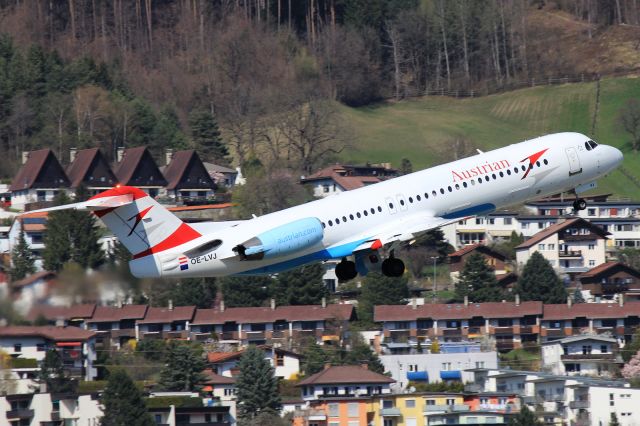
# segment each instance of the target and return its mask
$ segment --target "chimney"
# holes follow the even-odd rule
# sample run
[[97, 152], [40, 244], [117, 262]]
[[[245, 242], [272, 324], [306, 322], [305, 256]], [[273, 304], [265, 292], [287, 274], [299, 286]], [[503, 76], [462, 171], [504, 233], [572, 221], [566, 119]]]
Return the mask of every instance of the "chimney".
[[361, 368], [364, 368], [362, 369], [368, 370], [369, 368], [367, 363], [365, 362], [360, 364]]
[[173, 310], [173, 303], [172, 299], [169, 299], [168, 302], [168, 310], [171, 311]]
[[169, 148], [165, 149], [165, 164], [168, 166], [171, 161], [173, 156], [173, 149]]
[[326, 308], [327, 306], [327, 302], [326, 297], [322, 297], [322, 308]]
[[622, 307], [624, 306], [624, 294], [620, 293], [618, 298], [619, 306]]
[[225, 310], [225, 304], [224, 300], [220, 300], [220, 312], [224, 312]]
[[20, 164], [25, 164], [27, 162], [30, 153], [27, 151], [23, 151], [22, 154], [22, 163]]
[[327, 370], [332, 367], [332, 364], [330, 363], [325, 363], [324, 366], [324, 370]]
[[516, 306], [520, 306], [520, 298], [519, 294], [516, 294], [515, 297], [515, 304]]
[[125, 148], [123, 147], [118, 147], [116, 153], [116, 160], [118, 163], [122, 161], [124, 154]]
[[72, 163], [74, 162], [77, 154], [77, 148], [73, 147], [69, 149], [69, 162]]
[[469, 304], [469, 300], [468, 295], [465, 295], [464, 298], [464, 306], [468, 306]]
[[417, 309], [417, 301], [415, 297], [413, 297], [411, 303], [412, 309], [415, 310]]
[[572, 307], [572, 300], [571, 296], [568, 296], [567, 299], [567, 307], [570, 308]]
[[270, 301], [270, 306], [272, 310], [275, 310], [276, 306], [276, 302], [274, 298], [271, 298]]

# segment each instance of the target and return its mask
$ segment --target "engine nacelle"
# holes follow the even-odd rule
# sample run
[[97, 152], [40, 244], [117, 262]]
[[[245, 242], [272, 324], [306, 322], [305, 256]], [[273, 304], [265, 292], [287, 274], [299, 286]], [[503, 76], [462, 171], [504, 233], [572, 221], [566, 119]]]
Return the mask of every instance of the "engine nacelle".
[[316, 218], [305, 218], [275, 228], [260, 234], [237, 246], [233, 250], [239, 255], [242, 260], [257, 260], [273, 258], [287, 255], [310, 247], [321, 241], [323, 237], [323, 227], [321, 221]]

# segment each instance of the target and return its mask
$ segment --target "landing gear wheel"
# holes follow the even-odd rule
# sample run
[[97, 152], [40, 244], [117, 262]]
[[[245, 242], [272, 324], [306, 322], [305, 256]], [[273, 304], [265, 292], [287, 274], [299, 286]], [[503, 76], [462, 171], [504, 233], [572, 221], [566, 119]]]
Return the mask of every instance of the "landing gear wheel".
[[386, 259], [382, 263], [382, 272], [385, 276], [392, 277], [398, 277], [402, 276], [405, 270], [405, 266], [402, 260], [395, 258], [391, 257]]
[[581, 198], [577, 198], [573, 203], [573, 209], [576, 211], [585, 210], [587, 206], [587, 202], [583, 199]]
[[355, 262], [346, 260], [343, 260], [339, 263], [338, 263], [335, 269], [335, 273], [340, 283], [341, 282], [345, 282], [351, 280], [357, 276], [357, 272]]

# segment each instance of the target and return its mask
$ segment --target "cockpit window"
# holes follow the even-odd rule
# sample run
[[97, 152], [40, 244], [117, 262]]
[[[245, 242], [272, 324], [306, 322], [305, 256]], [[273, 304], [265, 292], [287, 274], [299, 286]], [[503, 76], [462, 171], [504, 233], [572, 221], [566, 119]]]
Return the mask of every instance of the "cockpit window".
[[593, 147], [591, 148], [595, 148], [598, 145], [595, 141], [591, 140], [590, 139], [589, 144]]
[[585, 147], [587, 150], [588, 151], [592, 150], [592, 148], [590, 144], [588, 143], [590, 142], [585, 142]]
[[590, 151], [590, 150], [595, 149], [595, 148], [598, 144], [594, 141], [592, 140], [588, 140], [590, 141], [585, 142], [585, 148]]

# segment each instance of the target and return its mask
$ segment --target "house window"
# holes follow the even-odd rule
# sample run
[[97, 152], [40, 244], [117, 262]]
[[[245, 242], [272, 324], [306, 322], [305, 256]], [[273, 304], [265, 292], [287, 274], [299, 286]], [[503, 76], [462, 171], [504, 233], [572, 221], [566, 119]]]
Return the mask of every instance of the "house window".
[[408, 408], [415, 408], [416, 404], [415, 400], [413, 399], [409, 399], [405, 400], [405, 407]]
[[475, 220], [475, 224], [478, 225], [479, 225], [483, 224], [483, 220], [484, 222], [483, 218], [476, 218]]
[[433, 399], [427, 399], [426, 401], [426, 405], [428, 406], [432, 406], [436, 405], [436, 401]]
[[409, 370], [410, 372], [414, 372], [418, 371], [418, 365], [416, 364], [409, 364]]
[[355, 402], [357, 403], [348, 403], [347, 405], [348, 417], [358, 417], [359, 415], [359, 403]]
[[588, 216], [595, 216], [596, 214], [596, 209], [594, 208], [589, 208], [587, 211]]
[[38, 352], [42, 352], [45, 351], [45, 344], [43, 343], [39, 343], [36, 345], [37, 349]]
[[551, 243], [547, 245], [548, 250], [555, 250], [555, 244]]
[[561, 321], [549, 321], [549, 325], [548, 328], [555, 329], [557, 329], [562, 328], [563, 325]]
[[448, 320], [447, 322], [446, 320], [446, 328], [459, 328], [460, 326], [460, 325], [459, 321]]
[[481, 397], [479, 401], [481, 405], [485, 405], [489, 403], [489, 399], [485, 397]]
[[451, 370], [451, 362], [444, 362], [446, 363], [442, 363], [442, 369], [443, 371], [447, 371]]
[[538, 244], [538, 250], [542, 251], [545, 250], [545, 244]]
[[387, 409], [394, 408], [393, 400], [384, 400], [382, 401], [383, 409]]
[[592, 353], [592, 349], [591, 345], [583, 345], [582, 347], [582, 351], [583, 355], [587, 355]]
[[507, 225], [511, 225], [512, 223], [512, 218], [504, 218], [504, 224]]
[[284, 355], [276, 352], [275, 356], [276, 362], [276, 366], [284, 366]]
[[595, 260], [589, 260], [589, 266], [595, 266]]
[[447, 398], [446, 401], [446, 405], [454, 405], [455, 403], [455, 399], [451, 398]]
[[331, 403], [329, 404], [328, 405], [329, 416], [331, 417], [338, 417], [339, 415], [339, 404], [335, 403]]
[[18, 343], [14, 344], [14, 352], [18, 352], [18, 353], [22, 351], [22, 345], [21, 343]]
[[485, 362], [483, 361], [476, 361], [475, 364], [475, 368], [485, 368]]
[[594, 250], [595, 248], [595, 244], [589, 244], [588, 247], [589, 250]]
[[513, 320], [510, 318], [501, 318], [499, 319], [498, 320], [498, 327], [511, 327], [513, 324]]
[[528, 229], [528, 225], [530, 224], [523, 222], [521, 222], [521, 229]]
[[328, 193], [330, 190], [330, 186], [328, 184], [324, 184], [326, 185], [323, 185], [323, 193]]
[[606, 345], [601, 345], [600, 350], [601, 353], [608, 353], [608, 346]]
[[301, 329], [304, 330], [315, 330], [316, 328], [316, 321], [302, 321], [301, 324]]

